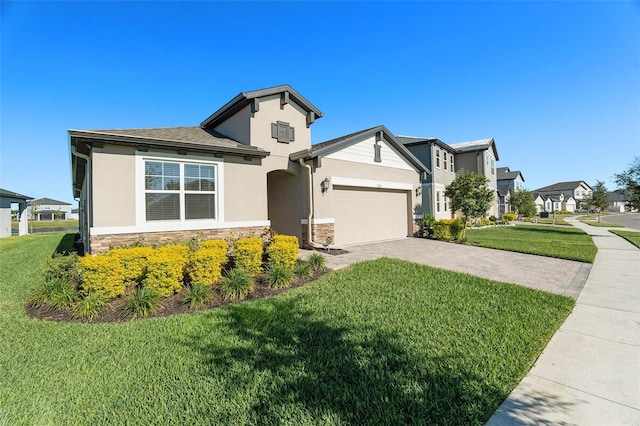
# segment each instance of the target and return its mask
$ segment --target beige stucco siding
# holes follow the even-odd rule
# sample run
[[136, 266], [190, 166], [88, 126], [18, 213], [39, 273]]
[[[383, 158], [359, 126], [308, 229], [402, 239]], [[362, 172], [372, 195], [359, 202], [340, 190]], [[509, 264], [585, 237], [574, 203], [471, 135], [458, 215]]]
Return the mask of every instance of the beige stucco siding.
[[228, 137], [238, 142], [249, 145], [251, 140], [250, 135], [250, 129], [248, 124], [251, 118], [251, 110], [249, 105], [216, 127], [215, 130]]
[[[254, 114], [250, 122], [251, 132], [251, 145], [261, 147], [270, 152], [271, 156], [288, 157], [290, 153], [310, 148], [311, 146], [311, 133], [306, 124], [306, 112], [293, 101], [281, 106], [280, 95], [273, 95], [259, 99], [259, 111]], [[286, 122], [295, 129], [295, 141], [288, 143], [282, 143], [271, 137], [271, 124], [278, 121]]]
[[136, 221], [135, 207], [136, 203], [135, 194], [135, 151], [133, 147], [114, 145], [104, 145], [104, 148], [94, 148], [92, 154], [92, 171], [93, 203], [91, 211], [93, 219], [92, 226], [97, 227], [134, 226]]
[[267, 183], [265, 167], [257, 160], [248, 162], [238, 158], [229, 157], [225, 158], [224, 167], [224, 222], [250, 221], [267, 220]]

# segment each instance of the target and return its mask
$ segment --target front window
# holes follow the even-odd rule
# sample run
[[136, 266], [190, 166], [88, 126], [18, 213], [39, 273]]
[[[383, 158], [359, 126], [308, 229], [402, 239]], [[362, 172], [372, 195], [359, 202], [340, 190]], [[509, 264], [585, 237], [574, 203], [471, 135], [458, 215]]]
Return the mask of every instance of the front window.
[[184, 163], [164, 161], [153, 161], [147, 160], [145, 164], [145, 208], [147, 221], [209, 219], [215, 219], [216, 193], [216, 166], [209, 164]]
[[436, 199], [437, 203], [436, 211], [439, 212], [440, 212], [440, 191], [437, 191], [436, 194]]
[[445, 152], [443, 152], [443, 164], [444, 170], [447, 170], [447, 153]]
[[491, 164], [491, 174], [494, 175], [495, 175], [495, 160], [493, 159], [490, 160]]
[[450, 154], [449, 159], [450, 157], [450, 171], [453, 172], [454, 170], [454, 158], [453, 154]]
[[440, 168], [440, 150], [438, 149], [436, 149], [436, 167], [439, 168]]

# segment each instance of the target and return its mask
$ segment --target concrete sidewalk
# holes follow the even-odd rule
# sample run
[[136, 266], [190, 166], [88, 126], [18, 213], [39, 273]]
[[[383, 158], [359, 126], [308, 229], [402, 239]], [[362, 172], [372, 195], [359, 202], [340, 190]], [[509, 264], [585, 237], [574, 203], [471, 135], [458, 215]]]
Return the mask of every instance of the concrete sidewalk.
[[572, 224], [590, 234], [598, 248], [598, 253], [588, 279], [577, 300], [574, 310], [549, 343], [532, 369], [503, 403], [487, 424], [491, 426], [523, 424], [602, 425], [640, 425], [640, 250], [625, 240], [608, 232], [607, 228], [592, 227], [570, 218]]

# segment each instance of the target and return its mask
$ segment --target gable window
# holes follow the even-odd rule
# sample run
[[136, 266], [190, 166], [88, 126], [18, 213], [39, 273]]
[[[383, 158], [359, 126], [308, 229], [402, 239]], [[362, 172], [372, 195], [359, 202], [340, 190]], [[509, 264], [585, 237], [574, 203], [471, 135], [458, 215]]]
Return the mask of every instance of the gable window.
[[450, 171], [453, 172], [454, 172], [454, 158], [453, 154], [451, 154], [449, 155], [450, 161]]
[[285, 122], [278, 121], [271, 124], [272, 130], [272, 138], [276, 138], [278, 142], [285, 143], [289, 143], [295, 141], [295, 135], [294, 128], [289, 125], [289, 123]]
[[491, 174], [494, 175], [495, 175], [495, 160], [493, 159], [490, 160], [491, 164]]
[[446, 172], [447, 169], [447, 153], [445, 152], [443, 152], [443, 167]]
[[436, 167], [439, 168], [440, 168], [440, 150], [438, 149], [436, 149]]
[[212, 164], [206, 164], [145, 160], [145, 217], [147, 221], [180, 220], [209, 219], [215, 219], [216, 195], [216, 166]]

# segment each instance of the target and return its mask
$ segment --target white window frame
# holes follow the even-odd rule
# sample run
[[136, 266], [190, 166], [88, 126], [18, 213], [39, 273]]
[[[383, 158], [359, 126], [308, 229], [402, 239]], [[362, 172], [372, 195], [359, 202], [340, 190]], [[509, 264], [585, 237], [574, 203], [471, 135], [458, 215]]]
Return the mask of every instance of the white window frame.
[[435, 151], [436, 157], [436, 168], [440, 169], [440, 149], [438, 148], [437, 147]]
[[438, 212], [442, 211], [440, 209], [440, 196], [441, 192], [440, 191], [436, 191], [436, 212], [440, 213]]
[[443, 168], [446, 172], [448, 166], [447, 165], [447, 152], [445, 151], [443, 151]]
[[455, 173], [454, 168], [454, 156], [451, 152], [449, 156], [450, 160], [450, 172]]
[[[136, 226], [142, 230], [167, 231], [198, 229], [208, 226], [213, 227], [223, 222], [224, 202], [224, 164], [221, 158], [195, 156], [174, 155], [166, 153], [136, 152]], [[145, 163], [145, 161], [169, 162], [178, 163], [180, 168], [180, 218], [176, 220], [146, 220], [146, 213]], [[213, 192], [215, 199], [215, 219], [185, 219], [185, 194], [196, 193], [184, 189], [184, 164], [206, 165], [215, 167], [215, 188]]]

